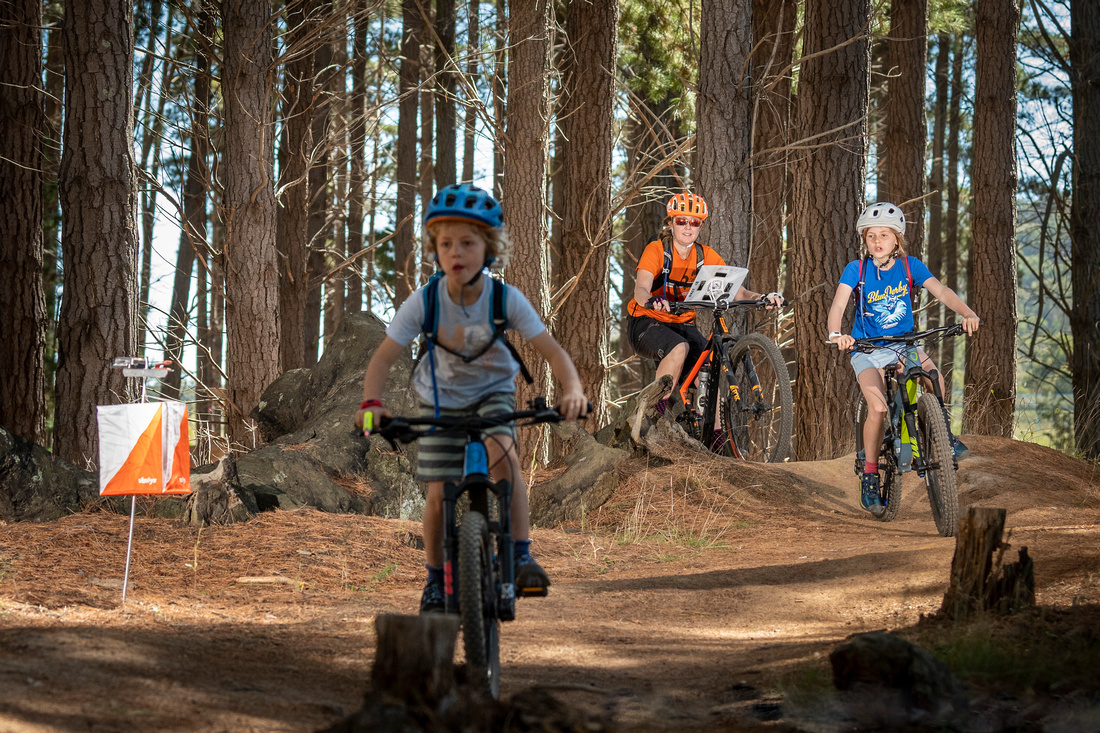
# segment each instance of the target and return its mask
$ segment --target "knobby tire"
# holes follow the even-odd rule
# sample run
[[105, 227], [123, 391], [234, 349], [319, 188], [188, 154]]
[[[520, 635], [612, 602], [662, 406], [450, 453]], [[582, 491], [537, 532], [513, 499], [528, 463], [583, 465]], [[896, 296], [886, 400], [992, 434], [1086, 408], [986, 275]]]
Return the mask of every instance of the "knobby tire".
[[[775, 343], [761, 334], [751, 333], [737, 339], [727, 354], [732, 374], [728, 375], [724, 371], [715, 385], [719, 390], [721, 420], [730, 453], [742, 459], [759, 462], [782, 462], [788, 457], [793, 426], [793, 396], [789, 375], [782, 355]], [[761, 386], [761, 395], [754, 395], [745, 361], [746, 356], [752, 364]], [[740, 403], [732, 397], [729, 381], [731, 377], [739, 392]]]
[[495, 612], [496, 588], [487, 520], [483, 514], [470, 510], [463, 517], [459, 532], [459, 607], [466, 659], [467, 678], [470, 684], [488, 694], [495, 700], [499, 697], [501, 672], [499, 648], [499, 620]]
[[922, 457], [938, 464], [937, 469], [926, 469], [924, 477], [934, 521], [940, 536], [951, 537], [956, 534], [958, 522], [958, 495], [953, 450], [947, 428], [946, 417], [943, 407], [934, 394], [925, 393], [918, 399], [917, 414], [920, 437], [919, 443]]

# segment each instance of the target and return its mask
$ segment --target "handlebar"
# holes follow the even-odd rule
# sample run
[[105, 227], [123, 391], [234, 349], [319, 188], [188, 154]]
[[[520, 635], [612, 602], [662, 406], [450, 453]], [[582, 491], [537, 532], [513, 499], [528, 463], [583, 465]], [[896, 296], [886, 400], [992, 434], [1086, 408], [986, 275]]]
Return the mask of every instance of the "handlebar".
[[[426, 435], [434, 429], [444, 433], [475, 433], [510, 423], [514, 421], [525, 420], [518, 426], [526, 426], [544, 423], [557, 423], [565, 420], [558, 408], [547, 406], [543, 397], [530, 400], [530, 409], [488, 416], [436, 417], [416, 417], [382, 416], [376, 429], [372, 432], [385, 438], [395, 450], [398, 443], [408, 444]], [[591, 402], [587, 407], [587, 411], [591, 411]], [[578, 419], [584, 419], [586, 415]]]
[[[922, 331], [893, 336], [866, 337], [855, 340], [855, 344], [852, 350], [864, 353], [870, 353], [885, 348], [889, 348], [889, 344], [902, 344], [913, 346], [920, 342], [934, 339], [958, 336], [964, 333], [962, 324], [951, 324]], [[833, 343], [838, 348], [840, 347]]]
[[[707, 310], [720, 312], [736, 308], [766, 308], [772, 305], [771, 301], [765, 298], [728, 301], [720, 301], [716, 303], [694, 303], [690, 304], [674, 303], [669, 303], [669, 313], [680, 314], [690, 310]], [[785, 302], [780, 307], [786, 306]]]

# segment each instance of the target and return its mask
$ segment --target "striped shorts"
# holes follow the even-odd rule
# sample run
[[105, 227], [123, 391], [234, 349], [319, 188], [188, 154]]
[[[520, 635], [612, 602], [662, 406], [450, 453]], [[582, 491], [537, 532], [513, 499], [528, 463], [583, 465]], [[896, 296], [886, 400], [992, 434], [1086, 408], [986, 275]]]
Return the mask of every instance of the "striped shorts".
[[[437, 433], [420, 438], [418, 442], [418, 455], [417, 478], [425, 482], [458, 482], [462, 479], [466, 438], [464, 433]], [[499, 392], [488, 395], [478, 402], [460, 409], [440, 408], [440, 415], [445, 417], [490, 416], [515, 411], [515, 394]], [[493, 435], [510, 438], [515, 443], [515, 429], [513, 423], [488, 429], [483, 432], [483, 438]], [[434, 417], [434, 406], [420, 403], [420, 417]], [[491, 439], [486, 439], [487, 447], [491, 444]]]

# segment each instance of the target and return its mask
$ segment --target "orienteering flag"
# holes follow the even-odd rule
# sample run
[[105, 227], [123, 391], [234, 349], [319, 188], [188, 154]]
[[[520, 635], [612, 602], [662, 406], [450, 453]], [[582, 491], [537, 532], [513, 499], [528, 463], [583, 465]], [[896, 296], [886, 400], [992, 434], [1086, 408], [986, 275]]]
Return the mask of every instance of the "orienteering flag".
[[186, 405], [178, 401], [101, 406], [97, 408], [100, 454], [100, 495], [190, 494], [190, 475], [189, 438]]

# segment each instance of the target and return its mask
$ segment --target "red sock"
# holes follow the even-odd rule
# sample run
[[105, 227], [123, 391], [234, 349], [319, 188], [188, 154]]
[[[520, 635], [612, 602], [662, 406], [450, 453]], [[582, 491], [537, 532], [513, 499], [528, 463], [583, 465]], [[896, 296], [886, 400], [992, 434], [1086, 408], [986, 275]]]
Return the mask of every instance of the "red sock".
[[873, 474], [877, 474], [879, 466], [878, 462], [874, 462], [866, 461], [865, 466], [864, 473]]

